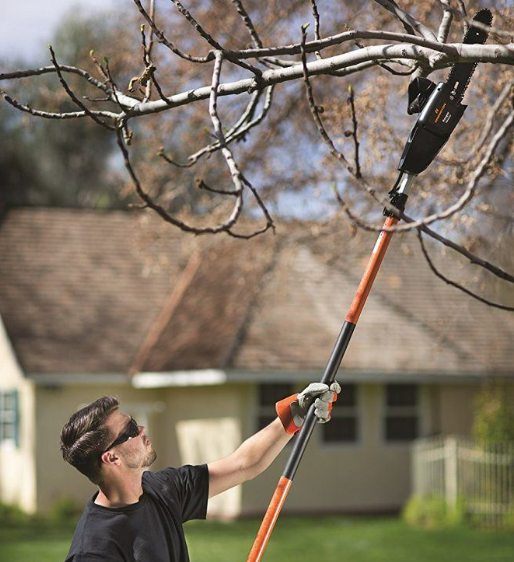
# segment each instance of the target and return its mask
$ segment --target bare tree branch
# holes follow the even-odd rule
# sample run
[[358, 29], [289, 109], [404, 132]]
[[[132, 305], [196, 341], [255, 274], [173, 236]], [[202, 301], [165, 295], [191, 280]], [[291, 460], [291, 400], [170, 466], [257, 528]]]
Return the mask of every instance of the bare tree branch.
[[[250, 238], [264, 232], [273, 226], [273, 222], [256, 190], [247, 179], [243, 177], [233, 157], [231, 150], [228, 148], [219, 116], [217, 110], [217, 93], [219, 85], [223, 58], [223, 54], [218, 51], [215, 55], [215, 63], [213, 72], [212, 89], [209, 105], [209, 111], [216, 135], [220, 144], [221, 151], [227, 163], [237, 194], [237, 202], [232, 215], [226, 224], [228, 233], [233, 236], [238, 237]], [[264, 213], [267, 220], [265, 227], [261, 230], [255, 232], [250, 235], [242, 235], [234, 233], [231, 229], [232, 225], [236, 222], [241, 211], [243, 200], [243, 182], [248, 186], [256, 198], [261, 209]]]
[[118, 118], [117, 114], [106, 111], [91, 111], [88, 113], [84, 111], [78, 112], [60, 112], [58, 113], [50, 112], [34, 109], [27, 105], [23, 104], [12, 98], [4, 92], [2, 95], [3, 99], [15, 108], [21, 111], [29, 113], [35, 116], [47, 119], [74, 119], [86, 117], [90, 117], [90, 112], [96, 116], [101, 116], [114, 119]]
[[[56, 73], [55, 65], [36, 69], [20, 71], [0, 73], [0, 81], [8, 80], [12, 80], [37, 76], [48, 74]], [[110, 89], [103, 83], [99, 81], [86, 71], [70, 65], [59, 65], [61, 72], [66, 72], [79, 75], [87, 80], [93, 86], [103, 91], [107, 94], [111, 95]]]
[[437, 36], [437, 40], [442, 43], [446, 42], [447, 39], [450, 32], [453, 19], [453, 13], [450, 4], [449, 0], [440, 0], [440, 2], [443, 7], [443, 16], [439, 28]]
[[424, 25], [416, 20], [411, 15], [404, 11], [392, 0], [374, 0], [379, 4], [398, 18], [404, 25], [408, 33], [412, 33], [416, 31], [423, 37], [432, 41], [437, 41], [436, 37], [432, 31]]
[[435, 266], [429, 255], [424, 243], [421, 232], [418, 229], [417, 234], [422, 252], [430, 268], [435, 275], [446, 283], [456, 288], [475, 299], [489, 306], [508, 311], [514, 311], [514, 307], [504, 305], [493, 302], [471, 291], [460, 284], [451, 280], [440, 272]]
[[[450, 240], [431, 229], [425, 225], [421, 225], [416, 229], [425, 233], [439, 242], [467, 258], [472, 264], [477, 265], [489, 271], [499, 278], [514, 284], [514, 275], [509, 273], [492, 263], [479, 257], [462, 246]], [[336, 196], [344, 211], [352, 222], [361, 229], [374, 232], [376, 231], [375, 227], [367, 223], [352, 213], [351, 209], [344, 203], [336, 189]], [[414, 223], [413, 219], [403, 214], [402, 219], [409, 223]]]

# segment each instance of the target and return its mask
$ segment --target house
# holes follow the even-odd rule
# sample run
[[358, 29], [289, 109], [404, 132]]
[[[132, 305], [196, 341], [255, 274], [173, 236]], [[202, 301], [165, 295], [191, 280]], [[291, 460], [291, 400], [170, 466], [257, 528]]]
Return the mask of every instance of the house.
[[[59, 450], [59, 430], [76, 409], [107, 393], [120, 396], [123, 408], [145, 426], [159, 455], [155, 467], [212, 461], [233, 451], [241, 441], [274, 418], [274, 402], [313, 381], [319, 380], [374, 243], [375, 234], [360, 233], [352, 237], [343, 223], [342, 232], [318, 236], [305, 232], [308, 226], [296, 225], [286, 235], [266, 235], [246, 242], [222, 236], [198, 238], [185, 235], [150, 214], [26, 208], [9, 211], [0, 227], [0, 501], [17, 504], [29, 512], [46, 511], [62, 495], [86, 502], [95, 487], [62, 460]], [[514, 381], [514, 315], [487, 307], [437, 279], [430, 271], [411, 234], [395, 236], [337, 377], [344, 388], [331, 423], [316, 429], [284, 509], [289, 512], [381, 512], [399, 509], [411, 491], [410, 447], [417, 436], [471, 433], [474, 397], [490, 376]], [[264, 512], [287, 459], [289, 446], [264, 475], [211, 501], [210, 513], [224, 518]], [[471, 276], [475, 270], [448, 256], [442, 262], [447, 272]]]

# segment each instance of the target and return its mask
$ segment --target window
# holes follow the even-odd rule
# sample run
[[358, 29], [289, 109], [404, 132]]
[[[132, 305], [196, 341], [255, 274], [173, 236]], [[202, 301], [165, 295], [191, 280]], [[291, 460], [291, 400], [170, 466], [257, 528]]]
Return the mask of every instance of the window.
[[295, 393], [294, 392], [293, 384], [281, 383], [278, 384], [263, 384], [259, 385], [259, 394], [258, 427], [259, 430], [270, 424], [277, 416], [275, 408], [275, 403]]
[[357, 400], [357, 386], [354, 384], [344, 384], [340, 394], [332, 412], [332, 417], [329, 423], [321, 425], [322, 433], [322, 442], [327, 444], [340, 443], [355, 443], [358, 439], [359, 428], [358, 423]]
[[0, 391], [0, 444], [7, 443], [12, 443], [19, 447], [19, 419], [18, 396], [18, 391]]
[[404, 384], [391, 384], [386, 386], [386, 404], [385, 427], [385, 437], [387, 442], [408, 442], [418, 437], [419, 431], [419, 413], [418, 409], [419, 399], [418, 387], [416, 385]]

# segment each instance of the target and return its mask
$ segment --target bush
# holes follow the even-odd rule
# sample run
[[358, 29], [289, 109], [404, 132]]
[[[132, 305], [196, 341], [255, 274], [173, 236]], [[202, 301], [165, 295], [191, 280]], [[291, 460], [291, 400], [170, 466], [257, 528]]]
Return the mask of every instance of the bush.
[[64, 523], [75, 523], [79, 518], [83, 510], [83, 505], [71, 498], [63, 496], [56, 500], [48, 514], [48, 520], [53, 523], [63, 524]]
[[507, 385], [497, 382], [486, 385], [478, 396], [475, 403], [475, 410], [473, 428], [473, 435], [479, 443], [494, 445], [514, 441], [514, 405], [512, 402], [512, 392]]
[[16, 506], [4, 503], [0, 503], [0, 526], [16, 526], [26, 524], [31, 521], [31, 516], [26, 513], [20, 508]]
[[446, 527], [454, 527], [463, 524], [465, 519], [465, 514], [464, 505], [462, 501], [458, 503], [456, 507], [450, 507], [443, 496], [433, 496], [426, 498], [414, 495], [409, 500], [405, 506], [402, 513], [402, 517], [407, 524], [425, 529], [438, 529]]
[[514, 531], [514, 506], [513, 504], [509, 512], [505, 514], [503, 522], [503, 526], [505, 530], [512, 531]]

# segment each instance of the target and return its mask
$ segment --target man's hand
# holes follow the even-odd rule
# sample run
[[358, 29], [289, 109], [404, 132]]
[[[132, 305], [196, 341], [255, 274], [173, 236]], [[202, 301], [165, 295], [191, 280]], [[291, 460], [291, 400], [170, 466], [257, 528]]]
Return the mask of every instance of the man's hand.
[[276, 404], [276, 410], [284, 428], [287, 433], [295, 433], [300, 430], [303, 424], [310, 407], [314, 400], [315, 408], [315, 413], [319, 423], [325, 423], [330, 420], [333, 403], [337, 400], [337, 395], [341, 390], [340, 385], [335, 381], [331, 386], [321, 383], [312, 383], [300, 393], [286, 398]]

